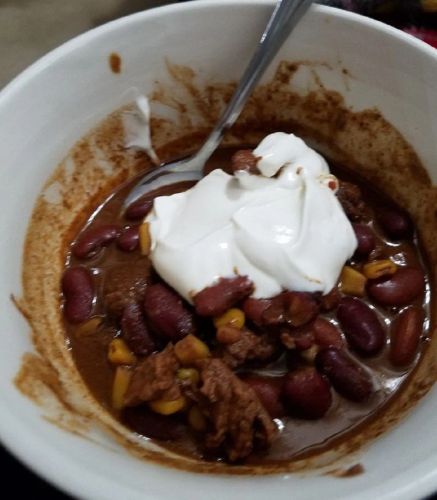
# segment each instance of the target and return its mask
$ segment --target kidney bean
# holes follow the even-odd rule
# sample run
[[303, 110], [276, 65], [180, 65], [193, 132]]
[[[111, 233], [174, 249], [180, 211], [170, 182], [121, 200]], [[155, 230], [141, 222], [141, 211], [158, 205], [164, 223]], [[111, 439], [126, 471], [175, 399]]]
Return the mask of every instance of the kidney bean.
[[117, 240], [117, 244], [120, 249], [126, 252], [131, 252], [137, 249], [139, 245], [139, 226], [133, 226], [124, 229], [118, 237]]
[[272, 418], [278, 418], [284, 416], [285, 410], [280, 398], [283, 384], [283, 377], [265, 377], [258, 375], [250, 375], [242, 377], [245, 383], [249, 385], [254, 390], [260, 401]]
[[282, 392], [282, 399], [289, 413], [295, 414], [301, 417], [309, 419], [317, 419], [324, 416], [332, 404], [332, 396], [329, 382], [313, 368], [305, 368], [288, 374], [285, 379]]
[[312, 330], [315, 342], [318, 346], [323, 347], [335, 347], [340, 349], [344, 347], [344, 342], [340, 332], [336, 326], [325, 319], [320, 317], [317, 317], [312, 326]]
[[126, 210], [124, 215], [127, 219], [132, 220], [141, 220], [149, 213], [153, 206], [154, 200], [152, 196], [152, 198], [148, 195], [144, 195], [146, 196], [140, 198], [131, 204]]
[[90, 228], [84, 231], [79, 237], [72, 250], [75, 257], [82, 259], [90, 258], [101, 250], [101, 248], [108, 245], [119, 236], [120, 230], [118, 226], [110, 224], [104, 225]]
[[413, 233], [413, 224], [408, 214], [399, 209], [390, 208], [392, 209], [382, 209], [378, 211], [377, 218], [384, 231], [390, 238], [397, 239], [410, 238]]
[[369, 294], [374, 300], [380, 304], [388, 306], [398, 306], [407, 305], [424, 293], [425, 282], [423, 273], [420, 269], [409, 267], [400, 267], [390, 278], [376, 281], [368, 281], [367, 290]]
[[65, 301], [64, 304], [64, 314], [67, 320], [71, 323], [80, 323], [88, 319], [91, 315], [93, 305], [94, 293], [94, 289], [92, 277], [90, 271], [83, 267], [73, 267], [65, 270], [62, 280], [62, 289]]
[[362, 224], [352, 224], [357, 239], [358, 245], [354, 255], [357, 258], [366, 258], [374, 250], [375, 246], [375, 238], [374, 234], [372, 230], [369, 226]]
[[159, 283], [147, 287], [145, 292], [144, 303], [144, 309], [147, 320], [154, 330], [161, 335], [170, 340], [178, 340], [189, 334], [194, 332], [193, 315], [185, 305], [181, 299], [174, 291], [163, 284]]
[[418, 307], [413, 306], [404, 310], [394, 321], [391, 326], [390, 333], [391, 342], [390, 345], [390, 360], [392, 364], [398, 367], [406, 366], [412, 362], [415, 356], [419, 344], [423, 329], [424, 313], [423, 309]]
[[123, 337], [133, 353], [140, 355], [147, 355], [153, 352], [156, 348], [155, 343], [149, 332], [145, 323], [141, 307], [136, 303], [130, 303], [124, 308], [121, 320], [121, 328]]
[[262, 314], [262, 325], [267, 326], [271, 326], [282, 325], [286, 323], [285, 308], [286, 310], [285, 296], [284, 298], [285, 293], [282, 293], [270, 299], [270, 304], [265, 310]]
[[204, 289], [195, 295], [193, 299], [194, 304], [197, 314], [204, 316], [216, 316], [222, 314], [241, 300], [245, 298], [253, 292], [254, 286], [252, 282], [245, 276], [237, 276], [232, 278], [222, 278], [215, 284]]
[[332, 347], [326, 349], [322, 349], [317, 355], [315, 360], [317, 369], [327, 376], [334, 388], [338, 393], [346, 398], [356, 402], [363, 402], [369, 398], [373, 390], [372, 383], [370, 377], [363, 368], [347, 355], [345, 351]]
[[272, 302], [270, 299], [261, 299], [247, 298], [244, 302], [242, 306], [244, 312], [247, 319], [260, 326], [263, 324], [263, 315], [267, 308], [271, 306]]
[[148, 407], [143, 405], [141, 406], [125, 408], [122, 413], [121, 418], [126, 425], [135, 432], [144, 436], [165, 441], [174, 440], [181, 436], [183, 431], [183, 426], [177, 419], [175, 416], [164, 416], [153, 412], [147, 408]]
[[385, 343], [385, 334], [384, 329], [375, 312], [367, 305], [359, 299], [350, 297], [343, 297], [337, 310], [337, 317], [350, 346], [360, 354], [364, 356], [372, 356], [377, 354], [383, 347]]

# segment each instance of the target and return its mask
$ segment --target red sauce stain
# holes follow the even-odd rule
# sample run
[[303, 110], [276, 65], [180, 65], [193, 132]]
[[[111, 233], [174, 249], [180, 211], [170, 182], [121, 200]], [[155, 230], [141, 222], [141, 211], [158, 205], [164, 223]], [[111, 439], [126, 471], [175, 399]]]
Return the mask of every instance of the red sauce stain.
[[121, 65], [122, 61], [120, 55], [114, 52], [109, 55], [109, 64], [112, 72], [118, 75], [121, 71]]
[[366, 471], [365, 470], [362, 464], [358, 463], [346, 469], [342, 470], [340, 469], [335, 471], [333, 474], [336, 477], [347, 478], [354, 477], [358, 475], [362, 474]]

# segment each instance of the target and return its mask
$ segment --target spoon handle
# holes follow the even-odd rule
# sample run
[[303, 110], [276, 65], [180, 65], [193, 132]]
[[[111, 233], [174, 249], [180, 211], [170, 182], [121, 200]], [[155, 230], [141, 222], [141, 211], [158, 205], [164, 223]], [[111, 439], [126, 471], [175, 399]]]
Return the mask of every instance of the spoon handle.
[[278, 0], [273, 13], [261, 37], [255, 52], [241, 79], [239, 84], [228, 105], [204, 144], [195, 156], [200, 166], [204, 164], [219, 145], [224, 134], [235, 122], [239, 116], [247, 100], [267, 67], [273, 59], [288, 36], [311, 5], [312, 0]]
[[194, 155], [179, 161], [162, 165], [155, 171], [148, 172], [131, 191], [124, 203], [124, 207], [128, 206], [141, 196], [150, 191], [159, 187], [183, 180], [197, 180], [201, 178], [204, 165], [220, 143], [224, 134], [236, 121], [252, 91], [290, 33], [311, 5], [312, 0], [278, 0], [272, 15], [263, 33], [253, 56], [243, 75], [237, 88], [218, 122], [201, 148]]

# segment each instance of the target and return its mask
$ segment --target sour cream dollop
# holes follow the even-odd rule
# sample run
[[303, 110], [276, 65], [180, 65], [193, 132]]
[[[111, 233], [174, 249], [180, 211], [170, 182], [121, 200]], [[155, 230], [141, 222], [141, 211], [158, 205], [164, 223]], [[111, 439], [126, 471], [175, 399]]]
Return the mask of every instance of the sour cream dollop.
[[232, 176], [219, 169], [213, 171], [202, 179], [192, 188], [185, 192], [156, 198], [153, 209], [145, 219], [150, 224], [151, 246], [151, 259], [156, 270], [164, 280], [189, 302], [196, 293], [213, 284], [221, 277], [232, 277], [237, 274], [248, 276], [256, 286], [252, 297], [269, 298], [285, 290], [328, 293], [335, 286], [344, 263], [354, 254], [357, 244], [354, 231], [335, 195], [338, 180], [330, 174], [326, 160], [295, 135], [279, 132], [267, 136], [253, 152], [259, 159], [257, 166], [262, 175], [253, 175], [241, 170]]

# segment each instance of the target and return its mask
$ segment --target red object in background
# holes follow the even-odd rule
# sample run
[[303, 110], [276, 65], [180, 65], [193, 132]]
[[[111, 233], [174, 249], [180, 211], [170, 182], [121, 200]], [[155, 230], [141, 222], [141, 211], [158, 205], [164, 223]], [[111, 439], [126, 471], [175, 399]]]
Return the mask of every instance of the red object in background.
[[351, 11], [380, 20], [420, 39], [437, 49], [437, 0], [316, 0], [319, 3]]
[[437, 48], [437, 31], [425, 28], [420, 28], [412, 26], [414, 27], [403, 28], [403, 31], [412, 35], [420, 39], [429, 44], [435, 48]]

